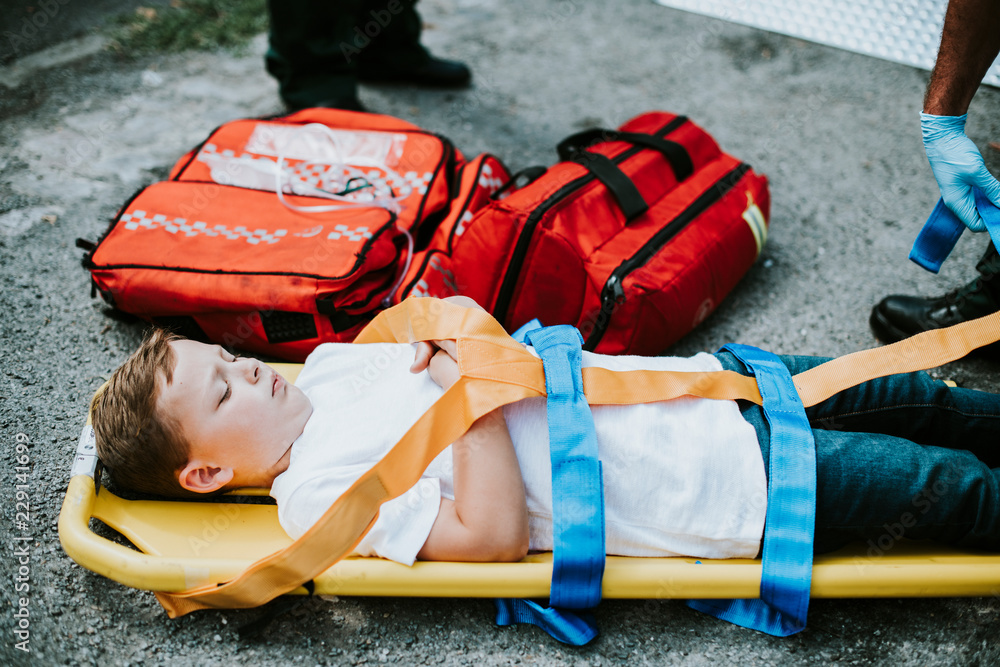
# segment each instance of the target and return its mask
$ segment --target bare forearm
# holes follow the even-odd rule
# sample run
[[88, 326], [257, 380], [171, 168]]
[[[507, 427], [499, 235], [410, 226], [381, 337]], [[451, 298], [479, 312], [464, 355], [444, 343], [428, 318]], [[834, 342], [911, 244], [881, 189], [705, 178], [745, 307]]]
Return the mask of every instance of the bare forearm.
[[501, 408], [497, 409], [478, 421], [453, 447], [455, 510], [462, 524], [473, 533], [488, 541], [494, 538], [508, 547], [517, 546], [517, 542], [523, 542], [526, 550], [528, 536], [525, 494], [521, 472]]
[[939, 53], [924, 100], [924, 113], [953, 116], [966, 113], [977, 88], [1000, 50], [1000, 0], [951, 0], [947, 8]]
[[[426, 560], [497, 561], [520, 560], [528, 550], [528, 525], [525, 493], [520, 469], [502, 409], [496, 409], [475, 422], [465, 434], [452, 444], [453, 478], [455, 500], [442, 499], [437, 518], [417, 557]], [[459, 380], [456, 340], [437, 340], [418, 344], [411, 371], [417, 373], [427, 370], [434, 382], [446, 390]], [[445, 300], [467, 308], [480, 308], [474, 301], [466, 297], [454, 296]]]
[[476, 561], [517, 561], [524, 556], [528, 548], [527, 510], [521, 473], [501, 410], [497, 410], [477, 421], [469, 432], [452, 446], [455, 501], [442, 499], [438, 516], [418, 557], [424, 560]]

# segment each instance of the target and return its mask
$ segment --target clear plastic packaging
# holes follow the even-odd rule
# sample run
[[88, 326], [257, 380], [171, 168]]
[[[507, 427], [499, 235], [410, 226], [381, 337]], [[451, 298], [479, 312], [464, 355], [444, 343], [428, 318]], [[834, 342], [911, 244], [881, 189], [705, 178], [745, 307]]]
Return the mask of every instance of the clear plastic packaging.
[[[259, 123], [245, 146], [245, 154], [238, 156], [230, 152], [219, 153], [211, 143], [203, 147], [196, 158], [209, 167], [213, 181], [222, 184], [274, 192], [285, 207], [298, 213], [317, 214], [354, 208], [377, 206], [399, 214], [402, 202], [413, 193], [413, 187], [406, 178], [395, 170], [402, 158], [406, 135], [395, 133], [335, 130], [318, 123], [294, 126]], [[386, 306], [410, 268], [415, 241], [409, 230], [397, 227], [406, 236], [408, 244], [405, 265], [385, 301]], [[290, 202], [285, 195], [297, 195], [331, 200], [330, 204], [302, 205]]]

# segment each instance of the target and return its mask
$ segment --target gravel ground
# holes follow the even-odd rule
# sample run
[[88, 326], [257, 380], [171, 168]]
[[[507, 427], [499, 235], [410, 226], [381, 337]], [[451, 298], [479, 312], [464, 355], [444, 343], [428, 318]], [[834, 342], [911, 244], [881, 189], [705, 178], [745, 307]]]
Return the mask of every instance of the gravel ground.
[[[120, 204], [139, 186], [163, 178], [175, 159], [223, 120], [280, 112], [275, 86], [262, 68], [263, 37], [244, 54], [195, 53], [130, 60], [72, 42], [69, 57], [14, 61], [22, 81], [0, 97], [0, 423], [3, 452], [3, 571], [1, 664], [444, 664], [547, 664], [558, 665], [772, 663], [947, 665], [1000, 663], [1000, 599], [815, 600], [806, 632], [780, 640], [699, 615], [677, 601], [614, 601], [602, 603], [597, 614], [603, 634], [587, 648], [568, 649], [532, 628], [495, 629], [490, 602], [477, 600], [311, 599], [275, 621], [256, 640], [239, 640], [235, 628], [260, 616], [261, 610], [204, 612], [170, 622], [148, 592], [131, 590], [75, 566], [59, 547], [56, 520], [89, 396], [139, 341], [141, 325], [112, 317], [90, 293], [74, 238], [96, 239]], [[613, 126], [644, 110], [659, 108], [686, 113], [716, 136], [722, 145], [771, 177], [773, 202], [771, 237], [761, 259], [724, 305], [672, 351], [684, 355], [737, 340], [783, 353], [838, 355], [876, 344], [866, 324], [870, 307], [887, 293], [940, 293], [969, 279], [986, 240], [966, 236], [939, 276], [927, 274], [905, 259], [910, 243], [938, 196], [922, 151], [917, 118], [927, 74], [922, 71], [655, 6], [644, 0], [599, 4], [573, 0], [428, 0], [421, 4], [428, 46], [443, 55], [464, 59], [475, 68], [475, 87], [456, 93], [365, 86], [360, 97], [372, 110], [396, 115], [447, 135], [466, 153], [495, 152], [513, 168], [555, 161], [554, 146], [564, 135], [595, 124]], [[14, 649], [16, 551], [28, 544], [31, 654]], [[968, 133], [980, 146], [1000, 138], [1000, 91], [984, 88], [973, 102]], [[31, 518], [24, 531], [15, 528], [15, 446], [20, 439], [29, 444]], [[976, 388], [999, 390], [994, 361], [975, 357], [946, 367], [939, 373]], [[1000, 155], [988, 152], [987, 162], [996, 173]]]

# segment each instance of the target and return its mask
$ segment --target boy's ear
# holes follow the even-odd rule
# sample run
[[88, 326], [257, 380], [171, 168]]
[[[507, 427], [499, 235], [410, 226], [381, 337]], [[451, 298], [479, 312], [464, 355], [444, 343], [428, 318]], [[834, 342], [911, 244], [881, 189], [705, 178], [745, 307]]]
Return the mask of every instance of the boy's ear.
[[184, 489], [197, 493], [210, 493], [220, 489], [232, 481], [234, 474], [232, 468], [224, 468], [191, 461], [179, 472], [179, 483]]

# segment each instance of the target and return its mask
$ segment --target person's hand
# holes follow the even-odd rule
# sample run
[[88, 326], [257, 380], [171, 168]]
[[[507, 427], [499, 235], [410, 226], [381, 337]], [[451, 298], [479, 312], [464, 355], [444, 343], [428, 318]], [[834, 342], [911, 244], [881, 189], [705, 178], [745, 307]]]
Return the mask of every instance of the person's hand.
[[449, 389], [459, 379], [460, 375], [456, 360], [448, 353], [443, 350], [438, 350], [431, 359], [428, 366], [428, 373], [433, 381], [445, 390]]
[[975, 232], [986, 231], [986, 226], [976, 207], [972, 187], [978, 187], [994, 205], [1000, 206], [1000, 183], [988, 170], [980, 153], [973, 142], [964, 134], [966, 116], [938, 116], [921, 112], [921, 126], [925, 150], [945, 203], [968, 228]]
[[424, 341], [415, 344], [415, 358], [413, 363], [410, 368], [411, 373], [419, 373], [427, 369], [432, 358], [438, 350], [442, 350], [448, 354], [453, 360], [457, 361], [457, 354], [456, 341], [453, 339], [442, 339], [438, 340]]
[[417, 343], [414, 361], [410, 368], [411, 372], [418, 373], [428, 370], [431, 379], [445, 390], [452, 386], [459, 378], [459, 373], [457, 363], [457, 353], [455, 339], [443, 339], [441, 340], [425, 341]]

